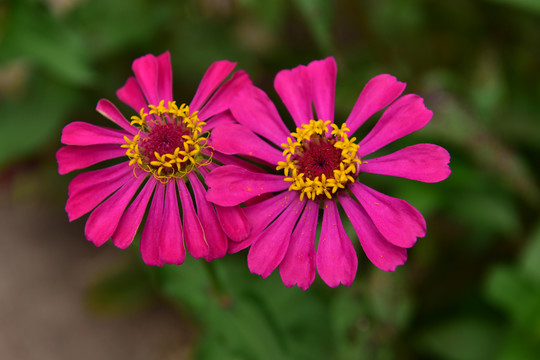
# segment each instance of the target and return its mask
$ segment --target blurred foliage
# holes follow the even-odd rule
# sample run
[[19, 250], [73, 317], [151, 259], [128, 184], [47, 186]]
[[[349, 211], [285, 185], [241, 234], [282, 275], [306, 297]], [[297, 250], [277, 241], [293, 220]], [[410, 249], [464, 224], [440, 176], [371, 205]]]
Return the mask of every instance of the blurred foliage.
[[420, 209], [428, 221], [428, 235], [409, 251], [409, 262], [394, 273], [382, 273], [361, 254], [358, 276], [351, 288], [328, 289], [319, 278], [308, 292], [284, 288], [277, 273], [264, 280], [248, 272], [244, 252], [212, 263], [189, 260], [179, 268], [147, 269], [138, 256], [89, 289], [89, 302], [96, 311], [115, 312], [136, 311], [155, 301], [167, 302], [191, 321], [198, 334], [193, 357], [203, 359], [358, 359], [535, 359], [540, 350], [540, 234], [539, 222], [540, 132], [540, 8], [537, 0], [434, 1], [424, 0], [353, 1], [263, 0], [133, 0], [128, 2], [101, 0], [1, 0], [0, 13], [0, 171], [18, 199], [38, 194], [65, 200], [67, 179], [52, 175], [62, 127], [73, 120], [106, 123], [93, 109], [100, 97], [114, 98], [114, 92], [129, 77], [134, 57], [171, 50], [177, 99], [189, 99], [206, 67], [215, 60], [226, 58], [237, 62], [278, 103], [272, 84], [275, 72], [333, 54], [339, 67], [336, 101], [337, 119], [346, 118], [364, 84], [377, 73], [388, 72], [409, 83], [406, 91], [420, 93], [435, 116], [426, 128], [396, 143], [397, 147], [418, 142], [433, 142], [446, 147], [452, 155], [452, 176], [440, 184], [423, 184], [401, 179], [366, 176], [365, 181], [379, 190], [407, 200]]

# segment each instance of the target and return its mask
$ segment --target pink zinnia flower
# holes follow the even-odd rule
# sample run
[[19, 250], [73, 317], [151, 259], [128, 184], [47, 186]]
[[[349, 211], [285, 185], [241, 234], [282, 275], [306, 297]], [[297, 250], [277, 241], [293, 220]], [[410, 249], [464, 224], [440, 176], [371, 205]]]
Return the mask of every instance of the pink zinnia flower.
[[[185, 260], [186, 248], [193, 257], [210, 260], [224, 256], [227, 251], [227, 236], [236, 241], [245, 239], [250, 229], [240, 207], [222, 208], [209, 203], [205, 197], [206, 189], [199, 178], [214, 167], [205, 132], [217, 124], [231, 121], [227, 109], [231, 100], [241, 88], [251, 83], [246, 73], [242, 71], [235, 72], [229, 81], [223, 82], [236, 65], [232, 62], [220, 61], [213, 63], [204, 76], [191, 103], [178, 106], [173, 100], [171, 56], [168, 52], [158, 56], [147, 55], [135, 60], [132, 67], [135, 77], [130, 77], [124, 86], [117, 91], [118, 98], [136, 111], [130, 123], [112, 103], [104, 99], [97, 103], [97, 111], [120, 127], [116, 130], [83, 122], [72, 122], [63, 129], [61, 141], [66, 145], [56, 152], [60, 175], [88, 167], [103, 161], [118, 158], [125, 159], [116, 165], [79, 174], [70, 182], [66, 207], [70, 221], [92, 211], [86, 223], [85, 232], [87, 238], [99, 247], [110, 238], [117, 247], [125, 248], [131, 244], [149, 204], [148, 216], [142, 232], [140, 246], [143, 260], [147, 265], [180, 264]], [[196, 211], [189, 189], [195, 197]]]
[[[281, 174], [270, 174], [262, 170], [252, 171], [232, 165], [217, 168], [205, 179], [209, 188], [207, 199], [221, 206], [231, 206], [248, 202], [244, 210], [252, 225], [252, 233], [246, 240], [232, 245], [228, 250], [233, 253], [249, 246], [248, 265], [251, 272], [267, 277], [277, 266], [286, 287], [296, 285], [305, 290], [313, 283], [316, 271], [329, 286], [352, 285], [357, 269], [357, 255], [344, 229], [338, 210], [338, 201], [357, 232], [363, 250], [374, 265], [385, 271], [391, 271], [406, 262], [407, 252], [426, 231], [425, 220], [418, 210], [405, 201], [385, 195], [363, 184], [359, 177], [363, 172], [395, 176], [426, 182], [437, 182], [449, 177], [449, 154], [444, 148], [431, 144], [417, 144], [384, 156], [368, 158], [370, 154], [390, 143], [423, 127], [431, 120], [432, 112], [425, 107], [422, 98], [413, 94], [400, 96], [406, 85], [387, 74], [373, 77], [364, 88], [347, 120], [340, 126], [334, 125], [334, 102], [337, 67], [333, 57], [279, 72], [275, 79], [275, 88], [291, 115], [297, 127], [292, 134], [285, 126], [272, 102], [263, 91], [253, 86], [245, 87], [231, 103], [231, 112], [239, 124], [222, 125], [213, 130], [210, 143], [217, 151], [254, 158], [278, 170]], [[351, 136], [371, 116], [386, 107], [383, 115], [371, 131], [360, 141]], [[316, 251], [315, 242], [320, 207], [323, 209], [322, 225]]]

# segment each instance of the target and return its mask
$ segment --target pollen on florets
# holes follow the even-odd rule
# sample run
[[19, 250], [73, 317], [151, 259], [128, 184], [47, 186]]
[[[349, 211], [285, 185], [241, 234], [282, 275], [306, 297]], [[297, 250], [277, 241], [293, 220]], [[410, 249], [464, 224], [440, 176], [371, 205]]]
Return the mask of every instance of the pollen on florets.
[[168, 102], [168, 107], [164, 106], [163, 99], [157, 106], [149, 105], [150, 112], [146, 113], [144, 108], [140, 111], [139, 116], [131, 116], [131, 124], [139, 128], [139, 132], [131, 139], [124, 137], [126, 144], [121, 146], [127, 149], [126, 154], [130, 159], [129, 165], [137, 164], [143, 170], [152, 174], [158, 181], [165, 182], [172, 178], [180, 178], [191, 172], [194, 168], [207, 165], [211, 160], [203, 155], [203, 151], [207, 146], [207, 138], [202, 135], [202, 126], [206, 124], [199, 119], [196, 111], [190, 114], [189, 107], [184, 104], [178, 107], [175, 102]]
[[301, 200], [305, 196], [312, 200], [325, 196], [329, 199], [339, 190], [344, 188], [347, 183], [354, 182], [358, 172], [358, 165], [362, 162], [357, 155], [359, 146], [355, 143], [356, 138], [349, 138], [347, 133], [350, 131], [344, 123], [341, 127], [331, 123], [332, 131], [329, 130], [330, 121], [316, 120], [311, 120], [309, 124], [304, 124], [300, 127], [287, 138], [287, 142], [281, 145], [284, 149], [283, 154], [285, 160], [278, 163], [277, 170], [283, 170], [286, 176], [285, 181], [292, 183], [288, 190], [299, 191]]

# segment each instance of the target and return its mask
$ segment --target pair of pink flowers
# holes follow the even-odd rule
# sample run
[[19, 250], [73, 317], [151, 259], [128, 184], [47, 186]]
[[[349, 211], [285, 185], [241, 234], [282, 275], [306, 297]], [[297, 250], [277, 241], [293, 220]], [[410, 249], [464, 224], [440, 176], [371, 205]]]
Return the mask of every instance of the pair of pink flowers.
[[[86, 237], [99, 246], [111, 238], [116, 247], [125, 248], [132, 242], [146, 213], [140, 244], [143, 259], [147, 265], [182, 264], [187, 251], [194, 257], [209, 261], [249, 247], [248, 266], [251, 271], [266, 277], [278, 267], [284, 284], [308, 289], [318, 273], [329, 286], [352, 285], [357, 269], [357, 254], [343, 227], [338, 208], [339, 202], [358, 235], [362, 248], [373, 264], [387, 272], [406, 262], [406, 252], [426, 230], [424, 217], [406, 201], [379, 193], [358, 181], [361, 173], [373, 173], [407, 178], [425, 182], [441, 181], [450, 175], [448, 152], [437, 145], [427, 144], [414, 145], [384, 156], [367, 158], [370, 154], [390, 143], [425, 126], [433, 116], [418, 95], [401, 95], [406, 85], [389, 75], [380, 75], [367, 82], [346, 122], [339, 126], [334, 123], [334, 102], [337, 67], [333, 57], [279, 72], [275, 79], [275, 87], [297, 126], [294, 132], [288, 130], [268, 96], [253, 85], [244, 71], [237, 71], [226, 81], [236, 64], [220, 60], [209, 67], [189, 105], [173, 102], [170, 54], [147, 55], [133, 62], [134, 75], [116, 92], [120, 100], [133, 108], [136, 114], [129, 121], [108, 100], [100, 100], [96, 109], [122, 129], [111, 129], [80, 122], [71, 123], [64, 128], [61, 141], [66, 145], [57, 152], [59, 172], [63, 174], [115, 158], [124, 158], [119, 164], [79, 174], [70, 184], [66, 209], [71, 221], [91, 211], [85, 227]], [[368, 135], [358, 142], [352, 135], [370, 116], [385, 108], [383, 115]], [[316, 242], [319, 222], [320, 233]]]

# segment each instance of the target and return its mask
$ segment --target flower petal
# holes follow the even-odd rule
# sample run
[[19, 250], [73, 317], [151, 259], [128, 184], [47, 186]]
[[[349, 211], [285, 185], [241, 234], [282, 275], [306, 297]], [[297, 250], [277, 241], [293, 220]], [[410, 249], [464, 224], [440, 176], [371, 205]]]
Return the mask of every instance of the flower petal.
[[394, 245], [388, 242], [377, 229], [368, 215], [361, 205], [344, 192], [341, 192], [338, 196], [340, 203], [352, 224], [358, 236], [361, 245], [368, 259], [377, 267], [385, 271], [394, 271], [397, 266], [404, 264], [407, 259], [407, 253], [406, 249]]
[[213, 116], [207, 120], [205, 125], [203, 125], [202, 129], [203, 133], [211, 130], [219, 126], [229, 124], [235, 124], [237, 123], [235, 119], [232, 115], [230, 111], [227, 110], [220, 113], [214, 116]]
[[237, 121], [251, 130], [269, 140], [278, 146], [285, 142], [290, 133], [281, 119], [275, 106], [264, 91], [253, 86], [246, 86], [240, 91], [236, 97], [232, 100], [230, 110]]
[[304, 290], [310, 287], [315, 278], [316, 272], [314, 243], [317, 229], [318, 215], [319, 205], [313, 201], [308, 201], [301, 217], [293, 232], [288, 249], [282, 261], [279, 266], [279, 271], [282, 279], [285, 286], [290, 287], [295, 285]]
[[157, 60], [155, 56], [150, 53], [135, 60], [132, 65], [132, 69], [135, 75], [137, 81], [146, 99], [148, 104], [157, 105], [161, 100], [158, 95], [158, 82], [159, 72]]
[[390, 105], [383, 114], [381, 118], [370, 132], [360, 142], [359, 155], [362, 157], [367, 155], [394, 141], [422, 128], [431, 120], [432, 112], [426, 108], [422, 98], [414, 94], [408, 94], [400, 98]]
[[166, 105], [169, 101], [173, 101], [172, 80], [173, 76], [172, 73], [172, 69], [170, 52], [167, 51], [160, 55], [156, 57], [158, 70], [157, 93], [159, 100], [163, 100]]
[[258, 237], [261, 232], [292, 203], [292, 201], [300, 197], [294, 193], [287, 191], [253, 205], [243, 208], [244, 212], [249, 224], [251, 224], [251, 232], [247, 238], [239, 242], [233, 243], [229, 243], [229, 253], [235, 253], [251, 245], [254, 239]]
[[253, 84], [245, 71], [238, 71], [233, 74], [232, 78], [224, 83], [208, 101], [199, 112], [198, 117], [204, 121], [213, 116], [229, 109], [230, 103], [231, 101], [243, 87]]
[[393, 76], [386, 74], [381, 74], [371, 79], [366, 85], [359, 96], [346, 122], [346, 123], [352, 134], [372, 115], [386, 107], [400, 95], [406, 87], [406, 83], [400, 82]]
[[179, 265], [184, 262], [186, 254], [183, 237], [183, 234], [179, 211], [177, 199], [176, 186], [176, 182], [171, 180], [167, 183], [166, 188], [163, 220], [159, 237], [159, 256], [162, 261], [167, 264], [174, 264]]
[[147, 208], [151, 196], [157, 182], [154, 177], [151, 176], [141, 191], [123, 214], [115, 231], [112, 237], [113, 244], [119, 248], [124, 249], [128, 247], [132, 243]]
[[186, 185], [183, 179], [178, 179], [177, 181], [181, 202], [183, 214], [184, 236], [186, 246], [190, 254], [195, 258], [199, 258], [207, 256], [209, 249], [206, 237], [199, 218], [196, 214], [192, 200]]
[[131, 137], [131, 134], [124, 131], [98, 126], [84, 122], [75, 121], [65, 126], [62, 132], [61, 143], [68, 145], [77, 145], [82, 146], [86, 145], [107, 144], [125, 144], [124, 136]]
[[248, 266], [251, 272], [260, 275], [264, 278], [270, 275], [283, 259], [287, 250], [293, 229], [299, 217], [306, 202], [306, 199], [302, 200], [296, 199], [284, 212], [264, 231], [260, 235], [254, 239], [253, 243], [250, 248], [248, 255]]
[[377, 228], [386, 239], [391, 243], [399, 247], [406, 248], [412, 247], [416, 242], [418, 237], [424, 237], [426, 232], [426, 224], [424, 219], [420, 212], [404, 200], [391, 197], [378, 192], [371, 188], [359, 182], [356, 182], [349, 185], [351, 190], [366, 211]]
[[131, 166], [130, 168], [127, 161], [107, 168], [86, 172], [78, 175], [73, 179], [69, 185], [68, 192], [69, 196], [65, 208], [71, 222], [90, 211], [129, 180], [134, 177]]
[[316, 254], [316, 263], [319, 274], [325, 283], [331, 287], [336, 287], [341, 283], [349, 287], [355, 279], [358, 262], [357, 256], [353, 246], [343, 227], [335, 201], [326, 199], [325, 201], [321, 233]]
[[273, 147], [260, 138], [246, 127], [238, 124], [232, 124], [230, 125], [223, 125], [218, 127], [212, 132], [210, 140], [210, 145], [217, 151], [230, 155], [240, 154], [255, 157], [268, 163], [273, 165], [277, 165], [279, 161], [283, 161], [284, 159], [282, 152]]
[[245, 214], [243, 210], [240, 206], [224, 207], [215, 204], [216, 213], [221, 227], [229, 239], [235, 242], [241, 241], [247, 238], [251, 231], [251, 227]]
[[140, 248], [143, 261], [150, 266], [162, 266], [163, 262], [159, 255], [159, 239], [161, 231], [161, 227], [163, 222], [165, 185], [156, 182], [156, 187], [145, 225], [142, 232], [140, 243]]
[[433, 144], [419, 144], [407, 147], [385, 156], [362, 161], [360, 168], [360, 172], [372, 173], [384, 175], [396, 176], [429, 183], [438, 182], [444, 180], [450, 175], [451, 171], [448, 165], [450, 160], [450, 154], [443, 148]]
[[276, 76], [274, 82], [274, 87], [290, 113], [297, 127], [307, 123], [313, 119], [311, 85], [309, 72], [307, 67], [302, 64], [290, 70], [281, 70]]
[[131, 107], [137, 114], [144, 108], [148, 114], [148, 110], [147, 103], [137, 81], [134, 77], [129, 77], [126, 82], [124, 86], [117, 90], [116, 93], [117, 97], [124, 103]]
[[193, 99], [189, 106], [192, 112], [201, 109], [206, 102], [216, 89], [225, 79], [229, 75], [236, 65], [235, 63], [225, 60], [215, 62], [208, 68], [201, 81]]
[[317, 119], [328, 120], [334, 121], [334, 115], [335, 95], [337, 71], [337, 67], [335, 59], [332, 57], [325, 58], [327, 59], [313, 61], [308, 65], [308, 69], [311, 79], [311, 91], [314, 105], [317, 115]]
[[217, 217], [216, 212], [211, 203], [206, 200], [205, 195], [205, 189], [197, 177], [193, 172], [187, 174], [194, 193], [197, 209], [197, 213], [204, 231], [206, 240], [207, 240], [209, 249], [208, 253], [205, 257], [205, 260], [210, 261], [224, 256], [227, 252], [227, 245], [228, 241], [226, 236], [221, 227]]
[[97, 105], [96, 109], [99, 113], [119, 126], [130, 133], [134, 135], [138, 133], [137, 129], [129, 123], [119, 110], [109, 101], [105, 99], [100, 99]]
[[85, 232], [87, 239], [93, 242], [96, 246], [100, 246], [106, 242], [111, 237], [115, 231], [122, 215], [126, 208], [145, 178], [141, 176], [137, 178], [135, 177], [126, 183], [115, 193], [96, 208], [90, 215], [86, 223]]
[[56, 154], [57, 161], [59, 166], [58, 170], [61, 175], [68, 173], [75, 170], [82, 169], [103, 161], [123, 156], [125, 156], [125, 150], [118, 145], [106, 144], [104, 145], [76, 146], [70, 145], [65, 146], [59, 149]]
[[286, 190], [290, 184], [284, 181], [284, 176], [267, 174], [255, 173], [234, 165], [226, 165], [213, 170], [206, 178], [206, 183], [209, 188], [207, 195], [208, 200], [220, 206], [232, 206], [237, 205], [249, 199], [264, 193]]

